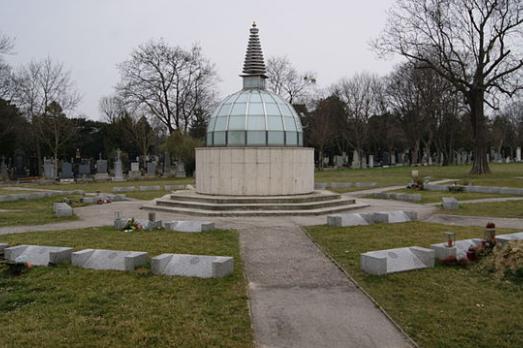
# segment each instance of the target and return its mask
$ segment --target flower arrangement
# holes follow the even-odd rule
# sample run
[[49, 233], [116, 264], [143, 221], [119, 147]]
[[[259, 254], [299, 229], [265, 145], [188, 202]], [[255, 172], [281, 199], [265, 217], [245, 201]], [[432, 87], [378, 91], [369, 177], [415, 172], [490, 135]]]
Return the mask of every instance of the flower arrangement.
[[144, 229], [142, 228], [144, 227], [133, 218], [129, 220], [128, 220], [127, 224], [124, 226], [123, 231], [126, 232], [131, 232]]

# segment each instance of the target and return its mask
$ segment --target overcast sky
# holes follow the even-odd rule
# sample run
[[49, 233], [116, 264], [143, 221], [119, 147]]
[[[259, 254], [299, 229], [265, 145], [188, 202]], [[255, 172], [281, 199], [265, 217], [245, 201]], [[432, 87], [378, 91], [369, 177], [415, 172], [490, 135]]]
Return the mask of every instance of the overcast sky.
[[16, 39], [13, 55], [6, 58], [9, 63], [16, 66], [48, 56], [63, 63], [70, 72], [83, 99], [75, 112], [93, 119], [100, 118], [98, 104], [100, 97], [111, 94], [119, 78], [117, 64], [127, 59], [134, 48], [148, 40], [162, 38], [171, 44], [189, 48], [194, 41], [200, 43], [206, 56], [215, 64], [220, 78], [218, 87], [222, 97], [241, 88], [240, 75], [251, 22], [255, 20], [260, 30], [260, 37], [264, 56], [287, 56], [300, 71], [316, 71], [320, 87], [325, 87], [342, 77], [363, 71], [385, 74], [391, 70], [394, 62], [380, 60], [369, 48], [369, 41], [376, 37], [383, 28], [387, 10], [394, 0], [284, 0], [148, 0], [0, 0], [0, 32]]

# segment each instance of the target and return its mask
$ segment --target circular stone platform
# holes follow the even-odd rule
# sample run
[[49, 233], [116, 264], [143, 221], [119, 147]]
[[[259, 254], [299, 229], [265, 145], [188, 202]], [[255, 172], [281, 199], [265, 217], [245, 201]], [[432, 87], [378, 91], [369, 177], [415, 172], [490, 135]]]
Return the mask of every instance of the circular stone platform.
[[314, 191], [314, 152], [313, 148], [293, 147], [208, 147], [196, 149], [196, 192], [203, 194], [238, 196], [266, 196], [307, 194]]

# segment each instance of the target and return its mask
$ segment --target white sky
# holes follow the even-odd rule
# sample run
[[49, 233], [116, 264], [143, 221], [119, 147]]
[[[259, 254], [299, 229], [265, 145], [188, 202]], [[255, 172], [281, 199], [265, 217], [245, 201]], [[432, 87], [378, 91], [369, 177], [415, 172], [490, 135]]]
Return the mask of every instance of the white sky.
[[391, 70], [394, 62], [379, 60], [369, 48], [369, 42], [379, 34], [385, 22], [386, 12], [394, 0], [220, 0], [44, 0], [0, 0], [0, 33], [16, 38], [14, 54], [6, 58], [13, 67], [48, 56], [65, 64], [82, 96], [82, 100], [76, 112], [93, 119], [99, 119], [98, 101], [102, 96], [111, 94], [120, 77], [115, 65], [127, 59], [134, 48], [150, 39], [162, 38], [170, 44], [189, 48], [193, 42], [200, 42], [205, 55], [215, 64], [221, 80], [218, 85], [219, 91], [223, 97], [241, 88], [240, 74], [248, 38], [248, 31], [253, 20], [258, 24], [264, 56], [287, 56], [299, 70], [317, 72], [319, 86], [325, 87], [342, 77], [363, 71], [385, 74]]

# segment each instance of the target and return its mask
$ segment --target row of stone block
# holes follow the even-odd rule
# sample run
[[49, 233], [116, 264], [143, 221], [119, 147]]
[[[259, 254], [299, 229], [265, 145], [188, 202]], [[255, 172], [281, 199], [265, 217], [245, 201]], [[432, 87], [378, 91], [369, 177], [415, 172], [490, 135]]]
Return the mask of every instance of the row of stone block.
[[390, 199], [403, 201], [410, 202], [419, 202], [423, 199], [422, 198], [421, 194], [415, 193], [417, 194], [398, 193], [396, 192], [380, 192], [373, 195], [376, 198]]
[[233, 257], [180, 254], [172, 254], [168, 253], [159, 255], [150, 259], [148, 253], [146, 252], [113, 250], [97, 249], [86, 249], [74, 252], [72, 248], [64, 247], [29, 245], [22, 245], [11, 247], [5, 244], [0, 244], [0, 250], [4, 250], [4, 257], [8, 262], [17, 263], [29, 263], [36, 266], [47, 266], [51, 264], [70, 263], [74, 266], [90, 269], [105, 270], [134, 271], [137, 267], [144, 266], [150, 260], [152, 273], [159, 275], [182, 276], [208, 278], [225, 277], [233, 272]]
[[[173, 231], [191, 233], [205, 232], [210, 231], [215, 229], [214, 223], [207, 221], [183, 220], [165, 221], [157, 220], [153, 221], [147, 220], [137, 220], [136, 222], [141, 225], [143, 230], [151, 230], [164, 228], [165, 230]], [[117, 218], [114, 221], [114, 228], [120, 230], [124, 229], [128, 225], [129, 219]]]
[[413, 211], [390, 211], [388, 212], [360, 213], [336, 214], [327, 216], [327, 224], [331, 226], [342, 227], [351, 226], [366, 225], [378, 223], [399, 223], [413, 221], [417, 220], [417, 213]]
[[[523, 195], [523, 188], [505, 187], [488, 186], [468, 185], [463, 185], [463, 192], [480, 193], [496, 194], [517, 195]], [[453, 187], [448, 185], [424, 184], [424, 189], [431, 191], [449, 191], [449, 187]]]
[[[455, 241], [453, 247], [448, 247], [446, 243], [439, 243], [431, 245], [431, 249], [421, 247], [417, 246], [382, 250], [366, 252], [360, 255], [360, 264], [361, 270], [367, 273], [375, 275], [381, 275], [398, 272], [434, 267], [435, 259], [444, 260], [449, 257], [464, 258], [469, 248], [481, 244], [482, 239], [467, 239]], [[497, 242], [501, 244], [514, 240], [523, 240], [523, 232], [501, 235], [496, 236]]]
[[361, 188], [370, 187], [374, 187], [378, 184], [374, 182], [354, 182], [356, 183], [350, 182], [332, 182], [328, 183], [322, 182], [316, 182], [315, 185], [315, 189], [322, 189], [320, 190], [329, 189], [345, 189], [355, 187]]
[[120, 193], [124, 192], [147, 191], [159, 191], [163, 190], [167, 191], [182, 190], [186, 188], [186, 185], [178, 184], [174, 184], [176, 185], [145, 185], [136, 187], [136, 186], [113, 187], [113, 192], [117, 192]]
[[0, 195], [0, 202], [8, 202], [22, 200], [31, 200], [44, 198], [63, 195], [74, 194], [78, 194], [83, 195], [85, 191], [79, 190], [74, 190], [72, 191], [54, 191], [38, 192], [22, 193], [12, 194]]

